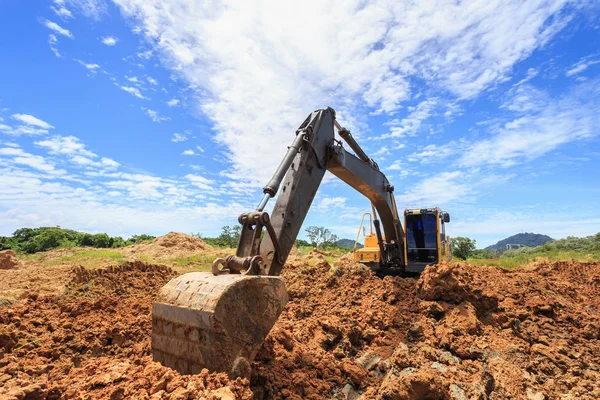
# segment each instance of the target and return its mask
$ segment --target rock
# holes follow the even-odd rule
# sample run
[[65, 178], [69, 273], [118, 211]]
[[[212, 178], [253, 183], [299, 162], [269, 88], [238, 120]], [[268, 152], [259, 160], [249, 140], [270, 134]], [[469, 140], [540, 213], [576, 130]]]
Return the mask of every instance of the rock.
[[346, 384], [342, 390], [341, 392], [345, 395], [345, 399], [350, 400], [357, 400], [360, 398], [360, 394], [349, 384]]
[[120, 362], [112, 366], [105, 372], [96, 376], [92, 381], [91, 384], [93, 387], [98, 386], [106, 386], [123, 379], [125, 374], [128, 369], [130, 365], [128, 362]]
[[459, 364], [461, 363], [461, 359], [455, 356], [450, 352], [445, 350], [440, 352], [439, 356], [439, 360], [442, 362], [449, 364]]
[[372, 351], [366, 351], [364, 354], [359, 357], [356, 361], [358, 363], [366, 369], [370, 371], [371, 370], [375, 368], [378, 364], [382, 357], [376, 353]]
[[234, 400], [236, 399], [235, 395], [231, 390], [229, 387], [224, 387], [219, 389], [211, 391], [211, 395], [213, 395], [216, 399], [225, 400]]
[[527, 397], [527, 400], [545, 400], [546, 398], [546, 396], [541, 392], [537, 392], [534, 390], [530, 388], [527, 388], [526, 393]]
[[9, 269], [17, 269], [19, 265], [19, 263], [16, 257], [16, 253], [12, 250], [3, 250], [5, 251], [0, 251], [0, 269], [6, 270]]
[[438, 370], [442, 372], [446, 371], [447, 369], [447, 367], [442, 364], [438, 362], [434, 362], [431, 364], [431, 368], [434, 369]]
[[453, 400], [467, 400], [467, 397], [465, 391], [458, 385], [454, 383], [453, 383], [449, 385], [450, 398]]

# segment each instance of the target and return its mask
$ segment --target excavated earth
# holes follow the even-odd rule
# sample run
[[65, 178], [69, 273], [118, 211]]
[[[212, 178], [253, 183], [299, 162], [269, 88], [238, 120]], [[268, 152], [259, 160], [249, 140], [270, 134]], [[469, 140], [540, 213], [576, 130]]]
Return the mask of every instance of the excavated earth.
[[185, 377], [150, 360], [151, 305], [157, 290], [176, 274], [167, 267], [136, 262], [94, 271], [74, 267], [66, 290], [59, 294], [41, 294], [31, 290], [15, 303], [0, 307], [0, 399], [251, 399], [332, 399], [600, 399], [600, 263], [542, 263], [529, 270], [510, 272], [498, 268], [451, 264], [430, 267], [418, 278], [387, 277], [382, 280], [346, 256], [331, 266], [322, 255], [292, 256], [283, 275], [291, 299], [256, 357], [251, 378], [231, 380], [222, 374], [203, 373]]

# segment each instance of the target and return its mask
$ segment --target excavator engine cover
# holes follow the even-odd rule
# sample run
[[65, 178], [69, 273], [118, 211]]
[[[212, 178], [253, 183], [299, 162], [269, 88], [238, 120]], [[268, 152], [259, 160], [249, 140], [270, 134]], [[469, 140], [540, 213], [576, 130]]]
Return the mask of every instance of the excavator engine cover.
[[287, 302], [288, 298], [284, 282], [281, 278], [273, 276], [253, 276], [238, 274], [215, 275], [205, 272], [192, 272], [175, 277], [162, 288], [152, 310], [152, 347], [153, 359], [184, 374], [197, 374], [205, 367], [211, 371], [227, 372], [232, 377], [249, 377], [251, 369], [250, 364]]

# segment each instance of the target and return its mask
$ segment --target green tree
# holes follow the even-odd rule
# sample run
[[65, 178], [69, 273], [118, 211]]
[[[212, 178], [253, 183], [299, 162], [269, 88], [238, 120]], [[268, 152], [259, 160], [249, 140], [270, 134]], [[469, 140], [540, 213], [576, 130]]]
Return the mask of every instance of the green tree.
[[142, 235], [133, 235], [126, 241], [126, 245], [141, 243], [141, 242], [146, 241], [154, 240], [156, 236], [153, 236], [145, 234], [140, 234]]
[[217, 238], [220, 245], [230, 247], [237, 247], [240, 238], [241, 230], [241, 225], [236, 225], [232, 227], [230, 226], [223, 226], [222, 231], [219, 237]]
[[475, 252], [476, 248], [476, 241], [466, 237], [456, 237], [452, 239], [452, 253], [454, 257], [465, 260], [469, 257]]
[[311, 245], [308, 241], [301, 239], [297, 239], [295, 242], [296, 247], [307, 247]]
[[335, 243], [338, 239], [337, 235], [331, 233], [329, 229], [322, 227], [314, 226], [310, 226], [305, 229], [308, 238], [310, 242], [314, 247], [321, 248], [325, 248], [335, 246]]

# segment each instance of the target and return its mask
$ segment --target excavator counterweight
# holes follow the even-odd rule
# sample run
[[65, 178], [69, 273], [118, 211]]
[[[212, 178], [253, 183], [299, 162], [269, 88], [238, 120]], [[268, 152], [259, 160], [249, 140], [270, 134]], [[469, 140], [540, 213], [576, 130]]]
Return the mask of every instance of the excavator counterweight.
[[[404, 236], [393, 193], [394, 188], [373, 160], [368, 157], [348, 131], [336, 122], [334, 109], [328, 108], [312, 112], [296, 131], [296, 136], [272, 178], [263, 189], [263, 197], [255, 211], [244, 213], [238, 218], [242, 228], [236, 254], [214, 261], [212, 273], [193, 272], [176, 277], [163, 287], [153, 308], [152, 350], [154, 359], [183, 373], [198, 373], [202, 368], [226, 372], [233, 376], [249, 376], [251, 363], [288, 300], [285, 285], [279, 276], [327, 170], [368, 198], [374, 210], [374, 222], [379, 250], [378, 273], [401, 273], [406, 266]], [[356, 155], [347, 152], [334, 134], [334, 128], [338, 129], [340, 136], [352, 149]], [[278, 194], [277, 201], [270, 216], [264, 209], [269, 199]]]

